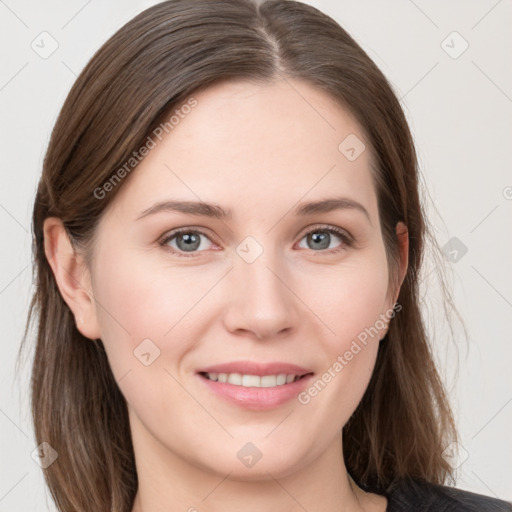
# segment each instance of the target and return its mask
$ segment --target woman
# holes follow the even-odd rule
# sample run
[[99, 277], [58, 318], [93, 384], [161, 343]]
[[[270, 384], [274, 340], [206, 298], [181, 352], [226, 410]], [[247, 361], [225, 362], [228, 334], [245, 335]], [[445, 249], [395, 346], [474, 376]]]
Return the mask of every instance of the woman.
[[429, 510], [512, 510], [509, 503], [445, 486], [453, 473], [446, 454], [458, 439], [449, 405], [430, 352], [419, 308], [418, 279], [426, 228], [418, 193], [416, 154], [404, 114], [385, 77], [352, 38], [330, 18], [310, 6], [291, 1], [175, 0], [152, 6], [119, 30], [95, 55], [74, 84], [58, 118], [48, 147], [33, 213], [37, 283], [29, 318], [40, 316], [32, 384], [33, 418], [50, 491], [61, 511], [255, 510], [364, 511]]

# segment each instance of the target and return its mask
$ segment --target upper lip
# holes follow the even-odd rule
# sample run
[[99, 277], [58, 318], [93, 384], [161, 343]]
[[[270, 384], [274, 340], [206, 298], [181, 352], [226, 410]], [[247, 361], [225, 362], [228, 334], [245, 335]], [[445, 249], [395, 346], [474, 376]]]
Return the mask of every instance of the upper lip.
[[292, 374], [302, 376], [309, 373], [313, 373], [312, 371], [291, 363], [281, 362], [260, 363], [252, 361], [235, 361], [201, 368], [197, 370], [197, 373], [224, 373], [228, 374], [233, 373], [237, 373], [247, 375], [265, 376], [269, 375], [286, 374]]

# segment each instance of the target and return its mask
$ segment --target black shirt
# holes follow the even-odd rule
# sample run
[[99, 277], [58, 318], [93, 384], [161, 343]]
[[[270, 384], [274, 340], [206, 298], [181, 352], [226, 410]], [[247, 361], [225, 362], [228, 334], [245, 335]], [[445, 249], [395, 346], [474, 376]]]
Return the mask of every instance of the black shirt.
[[398, 481], [392, 485], [383, 493], [377, 493], [386, 496], [388, 503], [386, 512], [512, 512], [512, 503], [495, 498], [443, 485], [438, 485], [417, 480], [408, 479]]

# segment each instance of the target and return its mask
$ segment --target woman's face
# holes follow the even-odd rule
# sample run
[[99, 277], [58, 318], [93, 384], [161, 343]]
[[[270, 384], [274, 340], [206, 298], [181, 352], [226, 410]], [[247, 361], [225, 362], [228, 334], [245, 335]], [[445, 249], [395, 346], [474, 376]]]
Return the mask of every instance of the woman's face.
[[172, 467], [183, 463], [231, 477], [251, 479], [271, 474], [277, 478], [312, 463], [340, 442], [340, 430], [356, 408], [370, 380], [379, 344], [394, 302], [395, 290], [388, 289], [388, 270], [370, 165], [370, 150], [362, 146], [365, 137], [355, 120], [326, 94], [301, 81], [288, 80], [260, 86], [241, 81], [218, 84], [195, 95], [197, 103], [147, 155], [129, 177], [99, 223], [90, 270], [97, 326], [116, 379], [128, 405], [137, 462]]

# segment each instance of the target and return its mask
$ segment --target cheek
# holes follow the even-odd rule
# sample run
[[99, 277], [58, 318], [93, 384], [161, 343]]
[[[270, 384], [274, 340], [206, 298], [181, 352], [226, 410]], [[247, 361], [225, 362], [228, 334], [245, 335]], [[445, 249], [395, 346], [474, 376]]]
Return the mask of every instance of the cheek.
[[[181, 403], [186, 397], [180, 397], [180, 389], [171, 376], [176, 375], [175, 368], [187, 350], [187, 340], [176, 342], [181, 328], [187, 326], [186, 305], [199, 298], [193, 287], [183, 285], [179, 276], [172, 280], [172, 290], [170, 279], [142, 265], [140, 258], [124, 256], [116, 259], [111, 251], [111, 261], [105, 263], [96, 275], [95, 296], [97, 300], [97, 314], [103, 341], [112, 372], [128, 404], [144, 415], [150, 414], [158, 420], [167, 417], [166, 421], [172, 423], [173, 415], [162, 409], [161, 397], [171, 391], [174, 398], [174, 403]], [[176, 300], [176, 294], [181, 298]]]
[[348, 420], [360, 401], [367, 387], [373, 371], [381, 337], [384, 333], [387, 307], [388, 277], [385, 255], [383, 251], [365, 261], [360, 260], [352, 265], [330, 271], [328, 278], [316, 279], [316, 289], [313, 280], [304, 282], [304, 294], [309, 289], [309, 298], [315, 306], [314, 312], [328, 328], [321, 330], [328, 335], [322, 335], [323, 368], [298, 400], [305, 406], [314, 408], [315, 414], [330, 416], [335, 427], [344, 425]]
[[348, 350], [351, 340], [364, 337], [365, 332], [369, 339], [379, 339], [384, 327], [382, 317], [389, 305], [387, 300], [388, 292], [388, 276], [386, 256], [383, 249], [375, 252], [371, 257], [358, 259], [354, 258], [345, 264], [338, 267], [332, 267], [319, 274], [305, 273], [305, 277], [301, 280], [301, 292], [312, 311], [322, 322], [330, 336], [325, 339], [329, 340], [329, 354], [341, 350]]
[[[129, 371], [138, 373], [147, 366], [153, 368], [167, 369], [172, 372], [178, 367], [182, 358], [202, 336], [202, 330], [207, 324], [206, 316], [213, 306], [208, 300], [208, 293], [223, 274], [225, 270], [214, 269], [199, 271], [197, 267], [170, 268], [166, 265], [148, 265], [149, 258], [143, 254], [116, 254], [112, 247], [105, 247], [102, 256], [102, 266], [95, 271], [94, 295], [97, 300], [97, 315], [106, 351], [115, 377], [120, 378]], [[147, 377], [148, 372], [140, 374]]]

